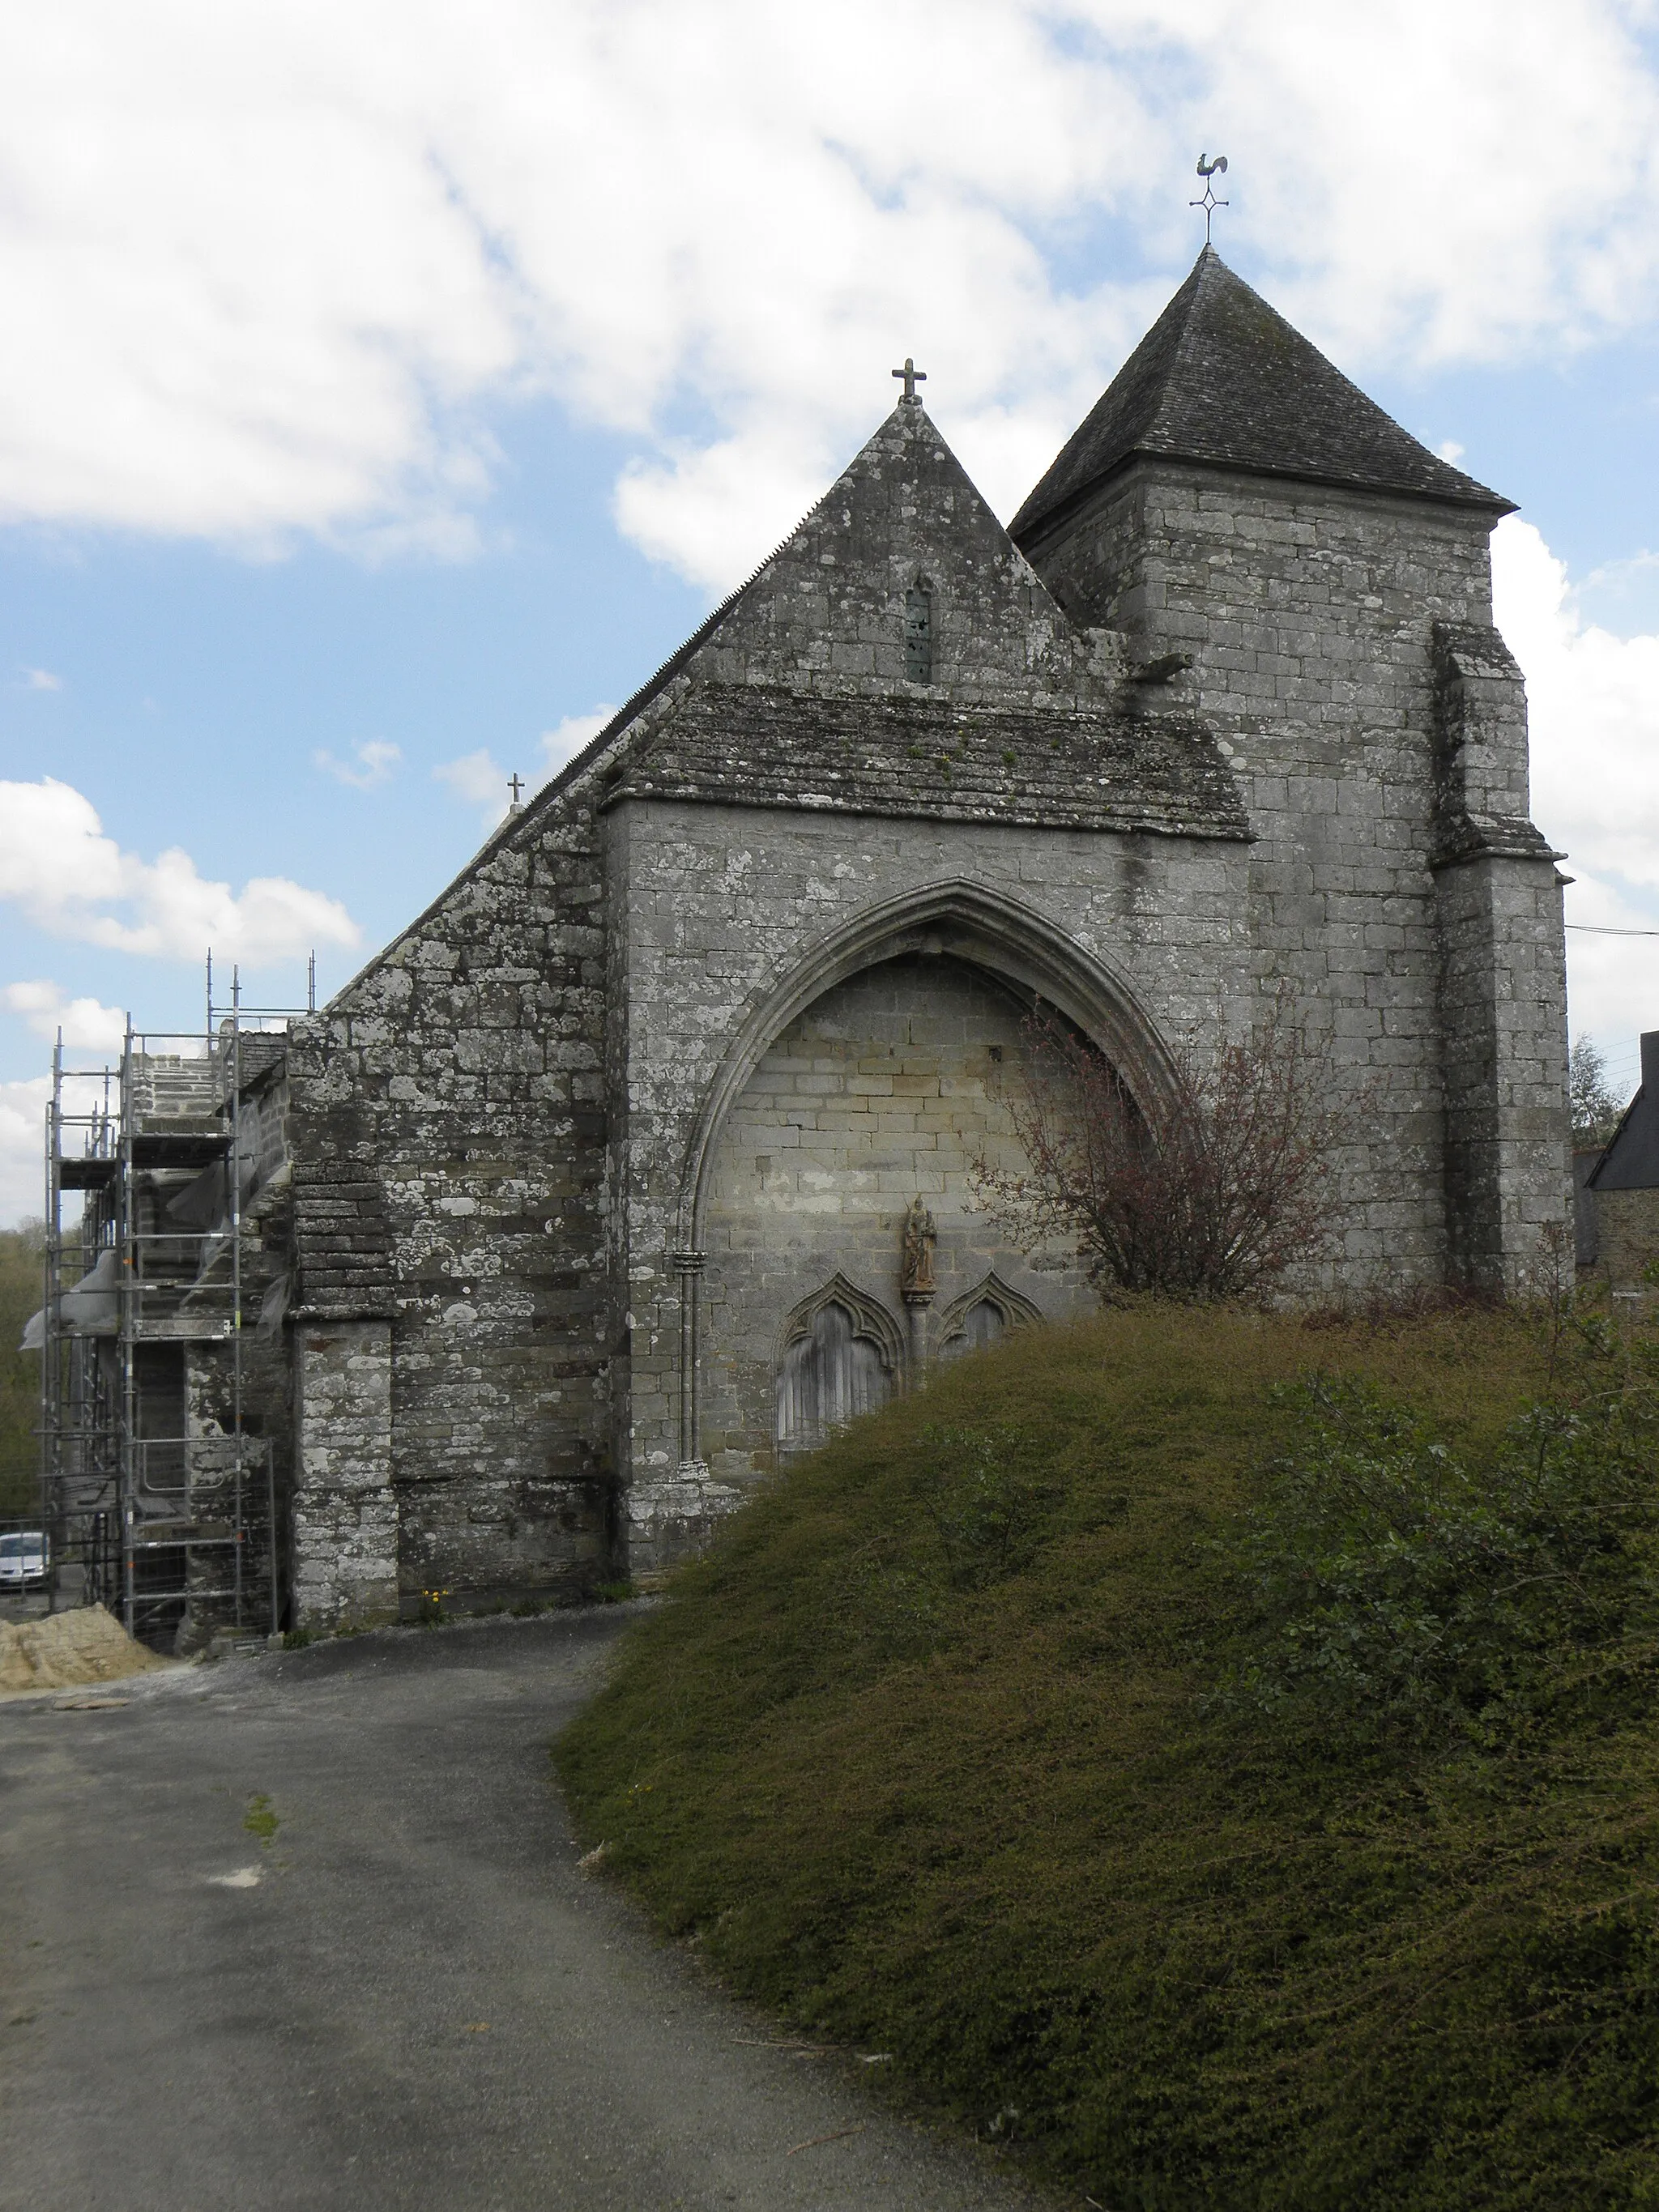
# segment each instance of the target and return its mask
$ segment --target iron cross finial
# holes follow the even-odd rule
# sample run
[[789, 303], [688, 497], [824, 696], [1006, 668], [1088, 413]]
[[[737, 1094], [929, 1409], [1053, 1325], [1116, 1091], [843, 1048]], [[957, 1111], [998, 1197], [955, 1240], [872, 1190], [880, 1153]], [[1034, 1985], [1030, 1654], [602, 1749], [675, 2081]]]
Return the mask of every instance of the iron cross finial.
[[1224, 154], [1212, 159], [1201, 153], [1195, 173], [1205, 180], [1206, 190], [1202, 198], [1190, 201], [1189, 206], [1202, 209], [1206, 215], [1206, 247], [1211, 244], [1211, 224], [1215, 208], [1229, 206], [1231, 202], [1215, 198], [1212, 180], [1216, 174], [1225, 174], [1228, 169], [1228, 159]]
[[514, 811], [518, 810], [524, 785], [515, 771], [509, 780], [509, 787]]
[[903, 399], [915, 400], [917, 397], [915, 386], [918, 382], [927, 380], [926, 373], [915, 368], [913, 358], [907, 356], [902, 368], [894, 368], [890, 374], [896, 379], [902, 379], [904, 385]]

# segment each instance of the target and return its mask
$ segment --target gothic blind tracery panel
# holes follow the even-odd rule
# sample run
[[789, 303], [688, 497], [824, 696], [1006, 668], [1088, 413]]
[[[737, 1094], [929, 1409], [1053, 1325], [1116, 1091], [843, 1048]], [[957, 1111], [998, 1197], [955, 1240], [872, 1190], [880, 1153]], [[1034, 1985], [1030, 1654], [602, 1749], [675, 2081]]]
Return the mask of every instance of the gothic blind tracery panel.
[[1015, 1328], [1042, 1321], [1042, 1312], [1030, 1299], [1013, 1290], [993, 1270], [949, 1306], [940, 1318], [938, 1356], [947, 1362], [994, 1346]]
[[833, 1300], [819, 1308], [807, 1332], [787, 1346], [778, 1375], [776, 1437], [779, 1454], [791, 1455], [816, 1449], [836, 1429], [885, 1402], [890, 1393], [890, 1378], [875, 1342], [857, 1333], [854, 1316], [841, 1303]]
[[941, 1358], [957, 1358], [984, 1348], [998, 1341], [1006, 1333], [1009, 1322], [1001, 1308], [988, 1297], [981, 1297], [963, 1315], [957, 1329], [941, 1347]]

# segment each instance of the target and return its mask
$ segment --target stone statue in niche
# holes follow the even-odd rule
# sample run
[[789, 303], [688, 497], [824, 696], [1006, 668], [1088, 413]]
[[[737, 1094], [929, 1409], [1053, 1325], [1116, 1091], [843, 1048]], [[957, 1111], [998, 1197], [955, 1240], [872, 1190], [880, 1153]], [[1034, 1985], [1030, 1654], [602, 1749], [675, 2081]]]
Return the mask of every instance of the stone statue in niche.
[[933, 1217], [919, 1194], [914, 1198], [903, 1220], [901, 1289], [907, 1300], [933, 1297], [937, 1289], [934, 1268], [936, 1228]]

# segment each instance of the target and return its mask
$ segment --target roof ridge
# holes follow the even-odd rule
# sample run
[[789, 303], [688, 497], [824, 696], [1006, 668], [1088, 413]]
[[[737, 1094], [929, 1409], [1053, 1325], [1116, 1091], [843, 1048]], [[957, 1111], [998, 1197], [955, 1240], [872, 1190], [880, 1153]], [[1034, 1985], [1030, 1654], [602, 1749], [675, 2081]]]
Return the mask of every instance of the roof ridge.
[[668, 686], [764, 574], [785, 554], [798, 534], [806, 529], [895, 419], [908, 420], [907, 408], [925, 422], [942, 444], [948, 445], [928, 415], [920, 394], [899, 398], [848, 463], [757, 565], [617, 712], [601, 731], [536, 793], [523, 814], [507, 817], [495, 835], [524, 817], [573, 778]]
[[695, 629], [617, 711], [600, 732], [535, 793], [532, 804], [536, 805], [569, 779], [647, 708], [672, 681], [718, 627], [779, 557], [827, 501], [833, 484], [799, 519], [738, 585], [730, 591]]
[[329, 1000], [331, 1007], [358, 987], [385, 959], [391, 950], [418, 929], [454, 895], [459, 885], [559, 799], [671, 685], [764, 574], [821, 511], [867, 449], [908, 404], [932, 425], [919, 397], [911, 403], [899, 398], [851, 461], [747, 574], [615, 712], [601, 730], [532, 793], [525, 807], [504, 817], [416, 918], [362, 964]]
[[[1210, 263], [1224, 269], [1225, 265], [1212, 245], [1206, 241], [1186, 281], [1192, 289], [1172, 349], [1171, 371], [1181, 365], [1194, 349], [1196, 313]], [[1155, 423], [1168, 403], [1171, 378], [1167, 372], [1159, 387], [1158, 404], [1152, 418]]]

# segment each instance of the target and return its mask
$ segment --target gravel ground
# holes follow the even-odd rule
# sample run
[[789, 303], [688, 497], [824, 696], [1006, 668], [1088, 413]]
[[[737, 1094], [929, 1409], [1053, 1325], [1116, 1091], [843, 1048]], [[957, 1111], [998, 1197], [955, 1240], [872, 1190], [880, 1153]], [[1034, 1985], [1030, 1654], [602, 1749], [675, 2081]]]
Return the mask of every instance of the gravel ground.
[[605, 1881], [583, 1875], [549, 1771], [547, 1743], [591, 1691], [629, 1607], [368, 1636], [0, 1705], [0, 2206], [18, 2212], [340, 2212], [445, 2206], [459, 2212], [652, 2212], [667, 2207], [818, 2208], [833, 2212], [980, 2212], [1052, 2204], [973, 2150], [891, 2119], [860, 2094], [856, 2057], [811, 2055], [708, 1988], [678, 1953], [658, 1945]]

